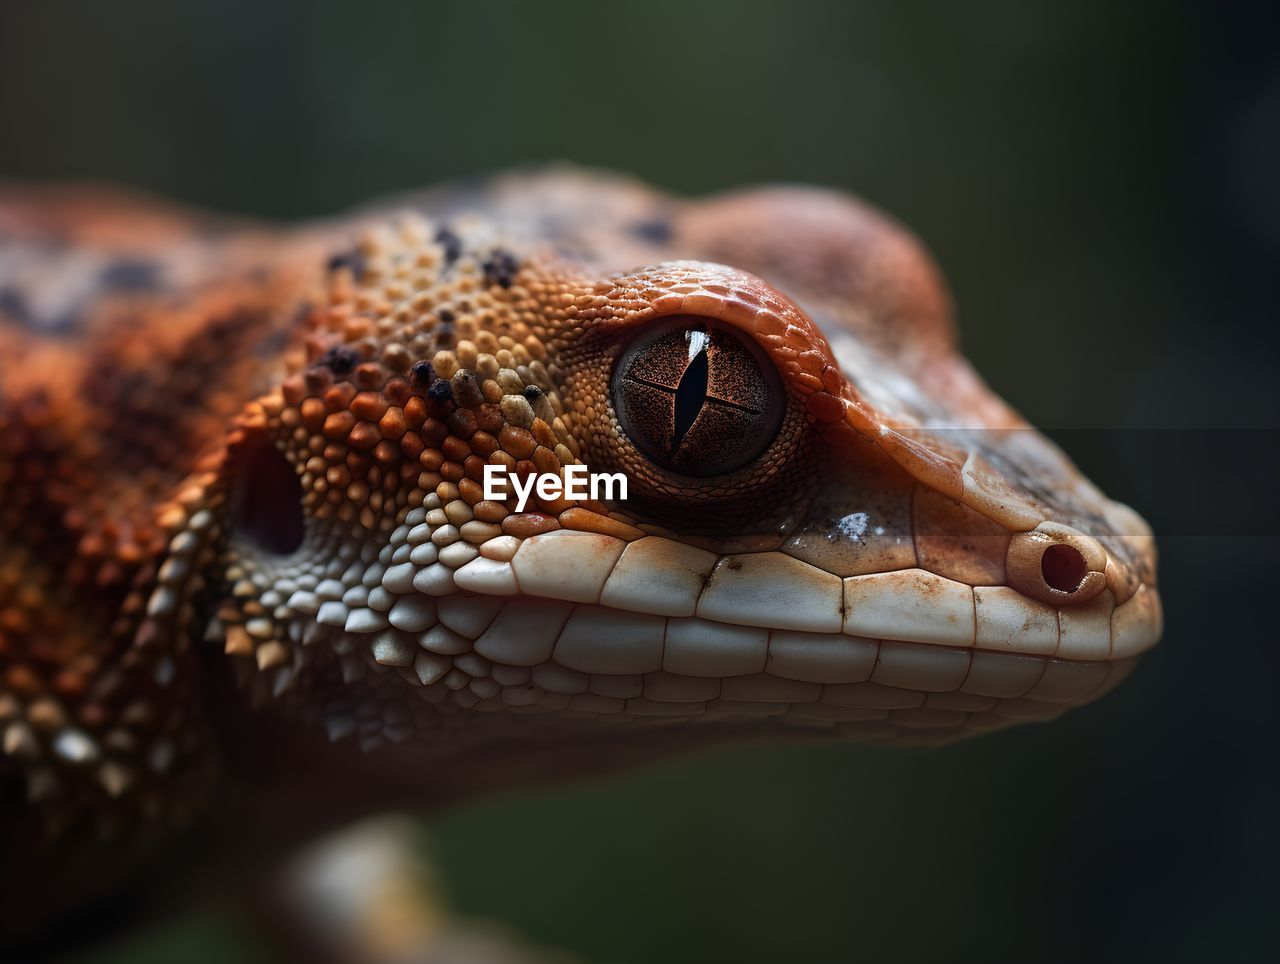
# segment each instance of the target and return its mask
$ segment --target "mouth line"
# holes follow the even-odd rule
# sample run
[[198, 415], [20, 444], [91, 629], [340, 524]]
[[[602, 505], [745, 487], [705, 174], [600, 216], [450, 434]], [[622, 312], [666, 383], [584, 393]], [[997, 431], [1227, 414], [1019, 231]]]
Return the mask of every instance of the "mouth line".
[[[489, 623], [469, 605], [484, 597], [456, 595], [438, 609], [438, 624], [417, 636], [392, 627], [366, 634], [317, 625], [307, 644], [328, 643], [339, 656], [345, 683], [400, 676], [424, 700], [445, 711], [507, 712], [570, 719], [644, 723], [769, 721], [785, 726], [833, 730], [839, 737], [934, 742], [1032, 720], [1048, 720], [1104, 694], [1128, 676], [1138, 656], [1108, 661], [1087, 661], [895, 640], [875, 640], [783, 630], [765, 631], [693, 618], [661, 617], [662, 638], [654, 641], [638, 633], [605, 642], [594, 630], [602, 618], [616, 621], [619, 613], [596, 606], [530, 599], [507, 600]], [[528, 650], [529, 636], [549, 635], [556, 625], [555, 642], [548, 656]], [[646, 645], [657, 661], [638, 661]], [[526, 631], [518, 638], [511, 634], [517, 625]]]

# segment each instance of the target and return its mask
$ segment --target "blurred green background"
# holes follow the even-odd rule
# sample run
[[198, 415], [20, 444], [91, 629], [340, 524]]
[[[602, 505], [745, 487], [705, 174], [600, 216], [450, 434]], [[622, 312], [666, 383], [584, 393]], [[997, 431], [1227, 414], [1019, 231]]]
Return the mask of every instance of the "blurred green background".
[[[1028, 726], [936, 752], [844, 746], [780, 746], [723, 751], [561, 789], [514, 793], [443, 815], [431, 844], [457, 907], [594, 959], [627, 961], [1258, 960], [1280, 949], [1275, 688], [1280, 680], [1272, 573], [1276, 559], [1277, 277], [1280, 248], [1280, 67], [1269, 11], [1180, 3], [695, 3], [273, 4], [257, 0], [106, 3], [6, 0], [0, 8], [0, 175], [118, 180], [200, 204], [282, 218], [327, 213], [383, 194], [524, 162], [561, 158], [630, 171], [675, 191], [699, 193], [757, 180], [810, 181], [854, 190], [908, 222], [933, 249], [953, 285], [967, 351], [996, 390], [1061, 441], [1105, 491], [1140, 508], [1160, 532], [1168, 630], [1164, 643], [1111, 697], [1047, 726]], [[202, 909], [84, 961], [221, 960], [253, 956], [252, 939], [215, 909]]]

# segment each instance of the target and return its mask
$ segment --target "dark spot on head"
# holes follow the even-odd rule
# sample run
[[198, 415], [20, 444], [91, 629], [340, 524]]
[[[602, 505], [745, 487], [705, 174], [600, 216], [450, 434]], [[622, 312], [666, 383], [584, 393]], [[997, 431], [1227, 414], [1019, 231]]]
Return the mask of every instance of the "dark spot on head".
[[353, 248], [347, 251], [338, 253], [330, 257], [327, 262], [327, 270], [331, 273], [344, 269], [349, 269], [356, 280], [360, 279], [363, 275], [367, 264], [364, 255], [357, 249]]
[[414, 364], [410, 370], [410, 378], [415, 385], [422, 386], [428, 386], [434, 381], [436, 377], [434, 369], [430, 362], [422, 360]]
[[491, 285], [495, 284], [503, 288], [509, 288], [512, 284], [519, 267], [518, 259], [510, 252], [504, 249], [499, 248], [493, 250], [489, 257], [481, 264], [486, 282]]
[[450, 383], [446, 380], [439, 378], [432, 382], [427, 390], [427, 397], [431, 400], [441, 404], [453, 401], [453, 395]]
[[527, 385], [523, 391], [524, 398], [531, 403], [535, 403], [543, 397], [543, 391], [537, 385]]
[[99, 280], [101, 285], [114, 290], [131, 292], [154, 291], [161, 287], [162, 266], [155, 261], [133, 258], [124, 258], [108, 264], [102, 271]]
[[1063, 543], [1057, 543], [1046, 548], [1041, 557], [1041, 571], [1046, 584], [1052, 588], [1064, 593], [1070, 593], [1079, 588], [1088, 572], [1087, 562], [1080, 550], [1073, 546]]
[[662, 218], [654, 218], [634, 223], [629, 228], [630, 233], [637, 238], [655, 244], [663, 244], [668, 243], [672, 240], [674, 232], [669, 221]]
[[7, 315], [22, 325], [29, 320], [29, 304], [25, 295], [20, 289], [10, 286], [0, 287], [0, 314]]
[[260, 359], [269, 359], [278, 357], [288, 346], [290, 334], [286, 329], [276, 329], [267, 333], [264, 338], [253, 347], [253, 356]]
[[439, 322], [434, 331], [437, 345], [441, 348], [448, 349], [454, 347], [455, 331], [454, 326], [455, 322], [453, 314], [447, 310], [438, 312]]
[[82, 302], [71, 306], [53, 316], [44, 318], [40, 322], [45, 333], [56, 335], [67, 335], [78, 331], [83, 327], [85, 306]]
[[332, 346], [317, 360], [316, 365], [327, 367], [335, 374], [344, 375], [350, 373], [359, 363], [359, 355], [351, 348], [344, 346]]
[[446, 266], [454, 263], [462, 254], [463, 246], [461, 238], [448, 227], [442, 227], [436, 232], [435, 241], [442, 246]]

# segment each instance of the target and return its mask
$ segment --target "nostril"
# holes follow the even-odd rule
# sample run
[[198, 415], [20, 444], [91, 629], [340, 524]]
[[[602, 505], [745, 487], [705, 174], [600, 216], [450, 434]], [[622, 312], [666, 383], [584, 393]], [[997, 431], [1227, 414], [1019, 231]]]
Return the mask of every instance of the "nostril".
[[1096, 598], [1106, 587], [1108, 558], [1100, 543], [1092, 537], [1066, 525], [1045, 521], [1034, 529], [1013, 534], [1006, 556], [1006, 574], [1008, 586], [1023, 594], [1053, 606], [1081, 604]]
[[1073, 593], [1080, 587], [1088, 572], [1087, 561], [1079, 549], [1061, 542], [1047, 546], [1040, 559], [1041, 572], [1046, 584], [1052, 588], [1064, 593]]
[[301, 483], [293, 466], [268, 438], [259, 438], [248, 443], [237, 469], [232, 489], [230, 518], [233, 538], [266, 552], [279, 555], [288, 555], [300, 548], [304, 535]]

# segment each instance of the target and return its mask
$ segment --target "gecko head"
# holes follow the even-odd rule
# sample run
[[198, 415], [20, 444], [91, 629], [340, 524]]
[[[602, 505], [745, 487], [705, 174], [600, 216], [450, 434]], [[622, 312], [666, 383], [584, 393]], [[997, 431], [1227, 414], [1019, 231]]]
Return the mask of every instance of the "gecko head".
[[[532, 249], [508, 248], [411, 219], [361, 240], [358, 271], [345, 262], [330, 273], [327, 305], [307, 318], [307, 352], [281, 384], [245, 409], [218, 472], [221, 589], [207, 637], [230, 654], [246, 687], [323, 724], [330, 738], [363, 746], [542, 745], [661, 732], [670, 743], [761, 733], [934, 743], [1028, 719], [1048, 719], [1111, 688], [1160, 634], [1150, 535], [1136, 515], [1098, 494], [1054, 447], [992, 397], [943, 339], [883, 337], [842, 300], [814, 295], [801, 304], [754, 273], [712, 261], [660, 261], [640, 270], [606, 273]], [[563, 487], [582, 470], [581, 489]]]

